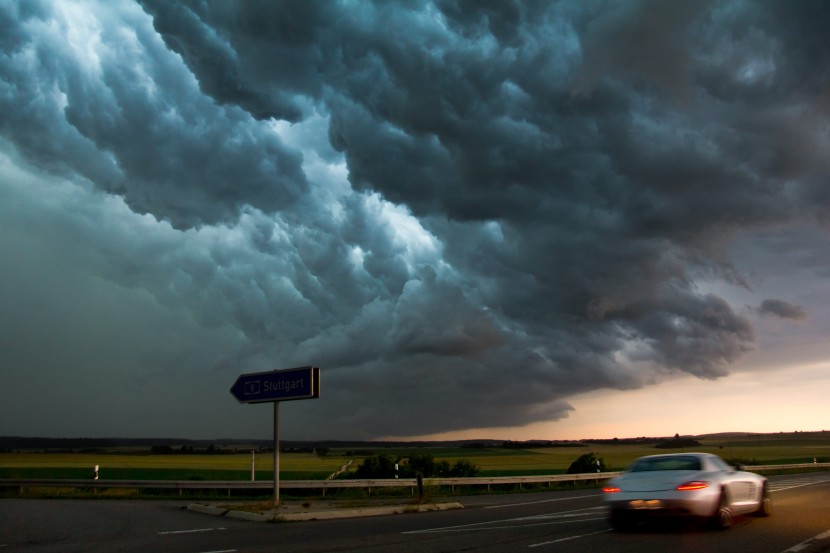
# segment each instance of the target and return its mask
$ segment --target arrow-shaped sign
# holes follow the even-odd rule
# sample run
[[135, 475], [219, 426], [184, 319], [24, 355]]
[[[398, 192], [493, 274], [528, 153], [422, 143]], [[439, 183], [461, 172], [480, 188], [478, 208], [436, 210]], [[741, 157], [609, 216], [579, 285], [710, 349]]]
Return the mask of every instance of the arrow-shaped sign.
[[240, 375], [230, 389], [231, 394], [241, 403], [254, 403], [319, 398], [319, 368], [310, 366], [290, 369]]

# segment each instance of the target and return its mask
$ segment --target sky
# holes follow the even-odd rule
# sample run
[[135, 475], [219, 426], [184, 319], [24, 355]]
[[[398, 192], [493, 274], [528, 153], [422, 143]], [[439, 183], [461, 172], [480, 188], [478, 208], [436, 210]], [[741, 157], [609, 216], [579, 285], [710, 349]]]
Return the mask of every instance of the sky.
[[0, 1], [0, 435], [78, 437], [268, 438], [273, 430], [272, 406], [239, 404], [228, 391], [239, 374], [311, 365], [321, 368], [320, 398], [281, 404], [280, 429], [283, 439], [566, 439], [651, 436], [730, 431], [769, 432], [830, 429], [830, 295], [826, 294], [830, 265], [830, 5], [821, 1], [349, 1]]

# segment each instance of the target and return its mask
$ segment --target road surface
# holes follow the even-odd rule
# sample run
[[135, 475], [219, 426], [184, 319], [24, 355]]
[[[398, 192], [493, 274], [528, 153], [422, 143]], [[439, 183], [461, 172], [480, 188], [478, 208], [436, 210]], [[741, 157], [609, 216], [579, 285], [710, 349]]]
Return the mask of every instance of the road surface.
[[594, 551], [627, 553], [664, 552], [820, 553], [830, 551], [830, 472], [770, 477], [774, 511], [770, 518], [741, 517], [728, 531], [715, 531], [693, 526], [644, 528], [630, 533], [617, 533], [609, 531], [598, 491], [592, 490], [479, 496], [460, 498], [464, 510], [294, 523], [258, 523], [211, 516], [186, 510], [180, 501], [69, 500], [0, 499], [0, 553], [31, 552], [150, 552], [203, 553], [268, 552], [452, 552], [457, 551], [567, 553]]

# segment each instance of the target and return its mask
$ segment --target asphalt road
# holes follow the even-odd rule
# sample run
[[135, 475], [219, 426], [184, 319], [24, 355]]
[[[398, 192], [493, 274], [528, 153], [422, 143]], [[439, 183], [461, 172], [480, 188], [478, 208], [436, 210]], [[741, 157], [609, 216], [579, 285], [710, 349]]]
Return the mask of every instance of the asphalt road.
[[660, 526], [620, 534], [608, 530], [598, 492], [588, 491], [477, 496], [459, 499], [467, 507], [463, 510], [295, 523], [257, 523], [210, 516], [185, 510], [180, 502], [0, 499], [0, 553], [25, 552], [174, 552], [178, 553], [287, 552], [452, 552], [457, 551], [528, 552], [673, 552], [817, 553], [830, 551], [830, 472], [770, 478], [775, 510], [770, 518], [740, 517], [729, 531], [714, 531], [694, 526]]

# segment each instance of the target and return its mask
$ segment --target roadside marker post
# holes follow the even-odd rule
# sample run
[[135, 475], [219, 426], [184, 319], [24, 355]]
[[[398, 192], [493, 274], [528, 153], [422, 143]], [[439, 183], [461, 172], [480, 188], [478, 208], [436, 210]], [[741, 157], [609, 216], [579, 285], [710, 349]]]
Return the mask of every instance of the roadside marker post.
[[[295, 368], [256, 373], [243, 374], [239, 376], [230, 389], [230, 393], [241, 403], [273, 403], [273, 416], [274, 466], [273, 505], [279, 507], [279, 406], [282, 401], [288, 401], [306, 399], [313, 399], [319, 397], [320, 387], [320, 371], [318, 367], [307, 366]], [[254, 477], [254, 470], [252, 465], [252, 481]]]

